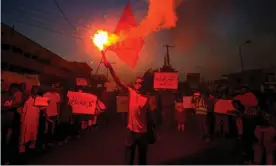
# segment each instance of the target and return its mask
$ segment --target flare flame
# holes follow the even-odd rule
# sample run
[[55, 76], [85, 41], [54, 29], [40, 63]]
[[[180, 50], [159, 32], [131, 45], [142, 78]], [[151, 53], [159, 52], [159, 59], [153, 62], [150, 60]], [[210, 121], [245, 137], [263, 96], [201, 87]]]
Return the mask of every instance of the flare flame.
[[97, 46], [100, 51], [104, 50], [105, 48], [114, 44], [118, 42], [119, 38], [117, 35], [109, 33], [106, 31], [102, 30], [98, 30], [94, 35], [95, 36], [91, 37], [93, 41], [93, 43]]

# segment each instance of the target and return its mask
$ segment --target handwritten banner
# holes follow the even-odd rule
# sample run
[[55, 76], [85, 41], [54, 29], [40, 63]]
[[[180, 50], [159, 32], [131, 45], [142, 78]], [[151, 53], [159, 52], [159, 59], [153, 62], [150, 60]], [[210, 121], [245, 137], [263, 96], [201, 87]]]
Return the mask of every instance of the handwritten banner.
[[154, 88], [157, 89], [177, 89], [178, 87], [178, 73], [176, 72], [155, 72], [154, 77]]
[[84, 78], [76, 78], [76, 85], [81, 86], [87, 86], [88, 84], [86, 79]]
[[128, 112], [129, 110], [129, 97], [127, 96], [116, 96], [117, 110], [117, 112], [121, 113], [124, 112]]
[[192, 100], [193, 96], [183, 96], [183, 108], [186, 109], [191, 108], [195, 108], [195, 106], [192, 102]]
[[90, 114], [94, 115], [95, 113], [96, 108], [97, 96], [96, 96], [92, 94], [77, 92], [68, 91], [67, 96], [69, 98], [68, 105], [69, 103], [72, 107], [72, 112], [76, 114]]
[[34, 106], [41, 107], [47, 107], [49, 103], [49, 99], [45, 97], [42, 97], [38, 96], [35, 98], [34, 105]]
[[217, 100], [216, 104], [215, 102], [214, 112], [217, 113], [222, 114], [235, 115], [235, 111], [236, 112], [238, 111], [233, 107], [232, 102], [232, 100]]

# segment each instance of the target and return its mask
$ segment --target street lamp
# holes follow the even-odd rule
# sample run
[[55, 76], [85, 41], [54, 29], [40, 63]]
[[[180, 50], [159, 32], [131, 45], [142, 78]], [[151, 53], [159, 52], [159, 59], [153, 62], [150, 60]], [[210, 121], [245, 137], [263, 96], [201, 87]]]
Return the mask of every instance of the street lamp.
[[246, 45], [247, 44], [251, 43], [251, 40], [248, 40], [239, 45], [239, 53], [241, 64], [242, 73], [244, 70], [244, 66], [242, 54], [242, 46]]

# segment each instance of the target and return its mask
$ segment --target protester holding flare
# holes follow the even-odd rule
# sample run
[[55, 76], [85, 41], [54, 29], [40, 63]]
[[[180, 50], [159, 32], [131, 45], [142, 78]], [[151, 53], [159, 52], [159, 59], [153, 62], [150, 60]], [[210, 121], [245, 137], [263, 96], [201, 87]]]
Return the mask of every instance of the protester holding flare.
[[104, 58], [104, 62], [105, 66], [109, 69], [113, 78], [117, 85], [124, 89], [128, 91], [130, 96], [130, 100], [128, 118], [128, 125], [127, 123], [128, 133], [126, 143], [126, 164], [134, 164], [135, 150], [137, 145], [139, 156], [139, 164], [143, 165], [147, 164], [147, 155], [148, 143], [153, 143], [152, 137], [152, 131], [155, 126], [149, 112], [148, 98], [144, 96], [143, 87], [143, 79], [138, 77], [133, 88], [127, 86], [121, 82], [115, 73], [110, 63]]

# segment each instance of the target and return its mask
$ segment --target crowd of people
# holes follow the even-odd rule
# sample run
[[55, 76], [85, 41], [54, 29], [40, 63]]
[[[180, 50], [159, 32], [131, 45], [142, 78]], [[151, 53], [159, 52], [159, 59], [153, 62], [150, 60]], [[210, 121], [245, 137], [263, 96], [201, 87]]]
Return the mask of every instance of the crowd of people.
[[[185, 123], [190, 111], [196, 119], [196, 123], [200, 136], [207, 142], [211, 141], [218, 133], [221, 137], [234, 136], [235, 127], [237, 132], [236, 136], [241, 140], [243, 147], [244, 162], [249, 164], [253, 163], [260, 164], [264, 162], [268, 164], [275, 164], [276, 136], [276, 114], [275, 99], [271, 95], [269, 99], [258, 99], [255, 94], [251, 92], [248, 86], [244, 85], [240, 87], [236, 93], [230, 94], [228, 89], [216, 92], [211, 92], [206, 89], [197, 90], [192, 96], [192, 102], [195, 106], [186, 109], [182, 106], [183, 100], [183, 96], [188, 96], [191, 94], [179, 93], [176, 94], [169, 90], [163, 90], [154, 94], [155, 97], [149, 97], [149, 93], [145, 89], [145, 82], [142, 78], [138, 78], [132, 87], [123, 84], [117, 76], [110, 63], [105, 60], [104, 64], [109, 70], [113, 78], [117, 85], [129, 93], [130, 102], [129, 107], [127, 127], [129, 131], [126, 147], [126, 164], [133, 164], [136, 146], [138, 146], [139, 160], [139, 164], [147, 164], [147, 145], [155, 142], [157, 140], [152, 138], [153, 132], [159, 130], [158, 122], [162, 121], [162, 125], [167, 129], [173, 126], [176, 119], [178, 131], [185, 131]], [[229, 113], [221, 114], [214, 111], [216, 103], [219, 99], [232, 100], [233, 110], [227, 110]], [[152, 102], [153, 98], [159, 102]], [[155, 103], [157, 106], [151, 106]]]
[[[275, 153], [276, 145], [275, 141], [276, 131], [276, 115], [275, 100], [260, 101], [246, 86], [241, 87], [239, 93], [231, 96], [227, 91], [222, 92], [212, 92], [205, 89], [195, 91], [191, 93], [175, 92], [165, 90], [148, 92], [143, 89], [144, 83], [143, 78], [138, 78], [132, 87], [122, 83], [109, 63], [105, 61], [105, 66], [109, 69], [114, 80], [119, 87], [121, 91], [128, 92], [129, 100], [129, 110], [127, 114], [127, 124], [128, 134], [126, 140], [126, 164], [133, 164], [136, 146], [138, 147], [139, 159], [139, 164], [147, 164], [147, 158], [148, 144], [154, 144], [158, 138], [158, 132], [162, 130], [166, 131], [176, 127], [179, 132], [185, 132], [185, 124], [190, 117], [195, 118], [199, 135], [207, 142], [214, 140], [217, 137], [237, 137], [243, 145], [243, 153], [246, 163], [251, 163], [262, 164], [262, 154], [266, 154], [266, 164], [275, 164]], [[1, 118], [2, 164], [7, 164], [13, 161], [18, 157], [30, 152], [47, 149], [57, 145], [62, 145], [66, 143], [72, 138], [78, 138], [82, 129], [93, 127], [100, 123], [105, 124], [111, 119], [110, 112], [116, 112], [116, 94], [109, 96], [105, 89], [92, 90], [87, 87], [65, 88], [58, 87], [42, 88], [34, 85], [28, 93], [26, 90], [26, 84], [22, 83], [20, 84], [11, 84], [6, 92], [3, 86], [1, 92]], [[89, 93], [98, 96], [97, 110], [95, 115], [74, 114], [67, 95], [68, 91], [72, 91], [84, 93]], [[232, 100], [235, 111], [231, 114], [219, 114], [214, 111], [216, 101], [222, 99]], [[35, 99], [38, 95], [49, 99], [48, 107], [43, 107], [35, 106]], [[187, 108], [183, 108], [183, 96], [192, 96], [192, 103], [195, 107]]]
[[[11, 84], [8, 89], [3, 85], [6, 85], [2, 79], [1, 100], [1, 136], [2, 164], [7, 164], [18, 161], [19, 158], [25, 158], [27, 154], [40, 152], [50, 148], [56, 145], [62, 145], [67, 143], [70, 138], [79, 138], [81, 130], [97, 126], [99, 122], [98, 117], [104, 122], [106, 122], [105, 114], [104, 111], [106, 108], [102, 101], [106, 102], [104, 92], [105, 92], [104, 88], [93, 91], [86, 87], [77, 86], [79, 87], [69, 89], [58, 87], [46, 87], [32, 86], [30, 92], [26, 91], [26, 83], [16, 84]], [[98, 95], [98, 100], [95, 115], [91, 115], [75, 114], [72, 110], [67, 94], [68, 91], [83, 92]], [[48, 106], [36, 106], [35, 103], [36, 96], [40, 96], [48, 99]]]

